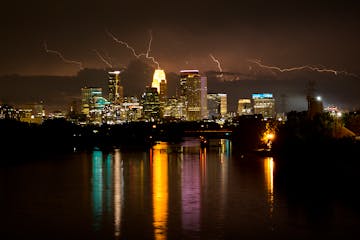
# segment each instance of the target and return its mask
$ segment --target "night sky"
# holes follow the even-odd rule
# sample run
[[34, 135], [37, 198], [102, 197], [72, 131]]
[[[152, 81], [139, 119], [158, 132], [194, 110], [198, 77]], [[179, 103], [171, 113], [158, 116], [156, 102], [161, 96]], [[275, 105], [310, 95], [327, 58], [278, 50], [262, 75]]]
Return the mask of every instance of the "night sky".
[[[20, 93], [25, 94], [29, 92], [29, 98], [21, 96], [24, 102], [44, 98], [47, 102], [56, 102], [46, 97], [49, 93], [36, 92], [35, 97], [31, 90], [32, 86], [43, 91], [53, 91], [59, 102], [81, 92], [71, 89], [83, 85], [84, 80], [71, 86], [71, 81], [76, 81], [80, 68], [79, 61], [84, 69], [103, 69], [109, 67], [96, 53], [96, 51], [115, 68], [125, 68], [136, 59], [129, 49], [117, 43], [109, 36], [108, 32], [131, 45], [139, 53], [146, 53], [151, 33], [153, 39], [149, 55], [153, 57], [167, 73], [177, 73], [182, 69], [198, 69], [203, 73], [220, 70], [217, 64], [209, 55], [220, 61], [222, 71], [231, 73], [225, 75], [221, 78], [209, 79], [209, 91], [222, 91], [229, 94], [230, 110], [234, 111], [235, 103], [238, 98], [249, 97], [250, 93], [260, 91], [275, 92], [277, 99], [286, 94], [288, 110], [300, 109], [304, 106], [306, 85], [309, 80], [316, 81], [318, 93], [325, 95], [325, 103], [338, 105], [350, 109], [360, 107], [360, 66], [359, 62], [360, 50], [360, 7], [353, 1], [211, 1], [119, 1], [110, 0], [86, 1], [81, 0], [37, 1], [14, 0], [2, 3], [0, 18], [1, 33], [0, 58], [0, 99], [15, 103]], [[338, 72], [325, 71], [321, 72], [309, 68], [282, 72], [277, 69], [262, 67], [251, 61], [255, 60], [263, 65], [285, 69], [307, 65], [321, 70], [330, 69]], [[15, 78], [13, 74], [28, 76], [16, 81], [26, 81], [27, 91], [10, 91]], [[67, 89], [61, 86], [61, 97], [54, 89], [54, 81], [60, 76], [67, 76]], [[52, 52], [45, 52], [45, 42], [48, 50], [59, 51], [71, 63], [62, 61], [60, 57]], [[26, 75], [37, 76], [44, 75], [49, 77], [43, 81]], [[152, 67], [156, 67], [150, 59], [139, 58]], [[152, 79], [136, 85], [147, 85]], [[34, 85], [28, 83], [34, 79]], [[130, 90], [124, 93], [134, 94]]]

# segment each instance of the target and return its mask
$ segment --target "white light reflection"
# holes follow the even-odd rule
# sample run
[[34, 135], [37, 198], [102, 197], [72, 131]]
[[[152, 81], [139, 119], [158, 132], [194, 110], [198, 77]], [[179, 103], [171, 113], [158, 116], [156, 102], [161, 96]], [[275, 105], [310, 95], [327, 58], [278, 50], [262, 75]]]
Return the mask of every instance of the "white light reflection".
[[226, 139], [221, 139], [220, 142], [219, 154], [220, 156], [220, 175], [221, 179], [220, 192], [221, 196], [220, 201], [220, 210], [219, 217], [220, 222], [223, 222], [225, 219], [225, 210], [227, 198], [226, 199], [227, 194], [228, 174], [228, 167], [230, 147], [230, 140]]
[[122, 215], [123, 199], [123, 192], [124, 194], [123, 187], [124, 178], [123, 171], [123, 162], [122, 162], [120, 153], [119, 149], [115, 149], [114, 160], [114, 233], [116, 237], [119, 237], [121, 232], [121, 219]]

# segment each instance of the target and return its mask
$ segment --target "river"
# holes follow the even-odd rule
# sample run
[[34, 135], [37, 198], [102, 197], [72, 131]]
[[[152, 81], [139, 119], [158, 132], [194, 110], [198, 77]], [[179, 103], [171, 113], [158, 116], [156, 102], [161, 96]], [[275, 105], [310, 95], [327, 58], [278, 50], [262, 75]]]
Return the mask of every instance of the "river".
[[[7, 239], [330, 239], [358, 239], [360, 231], [360, 213], [358, 203], [351, 200], [351, 196], [343, 197], [345, 193], [337, 193], [330, 185], [323, 192], [321, 188], [328, 180], [321, 179], [321, 184], [311, 184], [315, 189], [307, 184], [301, 185], [301, 178], [294, 186], [277, 180], [277, 160], [271, 157], [238, 152], [230, 140], [220, 139], [211, 141], [209, 147], [201, 148], [198, 139], [187, 138], [183, 142], [175, 144], [160, 142], [148, 149], [121, 147], [106, 151], [96, 148], [91, 151], [84, 151], [67, 154], [50, 154], [28, 162], [0, 167], [0, 239]], [[354, 195], [359, 190], [353, 189]]]

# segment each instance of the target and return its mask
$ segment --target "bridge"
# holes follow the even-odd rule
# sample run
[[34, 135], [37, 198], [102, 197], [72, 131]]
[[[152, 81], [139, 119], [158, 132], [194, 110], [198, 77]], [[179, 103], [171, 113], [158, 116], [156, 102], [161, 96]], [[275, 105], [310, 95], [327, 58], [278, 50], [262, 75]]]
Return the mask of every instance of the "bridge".
[[231, 137], [232, 131], [233, 130], [225, 129], [203, 129], [205, 130], [199, 129], [201, 130], [185, 130], [184, 132], [185, 136], [198, 137], [203, 136], [208, 139], [216, 139], [221, 138], [228, 139]]

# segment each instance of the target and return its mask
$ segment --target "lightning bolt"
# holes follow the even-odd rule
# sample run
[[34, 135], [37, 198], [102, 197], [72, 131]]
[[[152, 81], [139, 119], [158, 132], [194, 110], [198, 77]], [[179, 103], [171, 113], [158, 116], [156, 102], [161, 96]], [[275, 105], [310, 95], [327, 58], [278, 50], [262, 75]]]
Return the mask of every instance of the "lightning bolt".
[[109, 68], [113, 68], [113, 65], [108, 61], [95, 49], [93, 49], [93, 50], [101, 61], [106, 64]]
[[209, 54], [210, 58], [216, 63], [220, 73], [222, 73], [218, 76], [220, 77], [223, 77], [223, 69], [222, 69], [220, 61], [217, 59], [211, 54]]
[[149, 32], [150, 36], [150, 41], [149, 39], [148, 47], [147, 51], [145, 55], [146, 58], [151, 60], [153, 63], [157, 65], [157, 69], [160, 69], [160, 65], [158, 61], [156, 61], [154, 57], [150, 56], [151, 47], [153, 38], [151, 29]]
[[152, 33], [153, 32], [149, 31], [150, 35], [150, 39], [148, 45], [148, 47], [146, 53], [137, 53], [134, 47], [133, 47], [126, 42], [118, 39], [115, 35], [110, 32], [111, 31], [106, 30], [107, 34], [116, 42], [124, 46], [129, 49], [136, 58], [145, 57], [145, 58], [150, 60], [155, 64], [156, 64], [158, 69], [160, 69], [160, 65], [158, 61], [156, 61], [155, 57], [151, 56], [150, 55], [152, 43], [153, 37], [152, 38]]
[[106, 32], [108, 35], [109, 36], [116, 42], [124, 46], [130, 50], [136, 58], [141, 58], [139, 57], [144, 56], [147, 54], [141, 53], [136, 53], [135, 49], [126, 42], [119, 40], [115, 35], [110, 32], [111, 31], [106, 30]]
[[[233, 81], [248, 80], [252, 80], [256, 79], [254, 75], [252, 74], [248, 74], [241, 72], [222, 72], [221, 74], [223, 75], [221, 79], [223, 81]], [[218, 76], [219, 71], [211, 71], [207, 72], [207, 75], [212, 77], [213, 76], [219, 77]]]
[[262, 68], [272, 70], [278, 71], [282, 73], [287, 72], [298, 71], [307, 69], [313, 71], [321, 73], [330, 73], [336, 75], [342, 74], [359, 78], [359, 76], [353, 73], [350, 73], [346, 71], [341, 70], [341, 71], [338, 70], [321, 67], [316, 67], [308, 65], [301, 66], [297, 67], [286, 68], [282, 68], [275, 66], [271, 66], [262, 64], [261, 61], [256, 59], [257, 60], [249, 60], [247, 61], [253, 63]]
[[84, 69], [83, 68], [83, 66], [82, 62], [78, 61], [70, 60], [66, 58], [58, 51], [48, 49], [46, 41], [44, 41], [44, 48], [47, 53], [51, 53], [56, 55], [65, 63], [71, 64], [75, 64], [79, 66], [80, 70]]
[[105, 54], [109, 62], [112, 62], [112, 58], [109, 54], [109, 53], [105, 51]]

